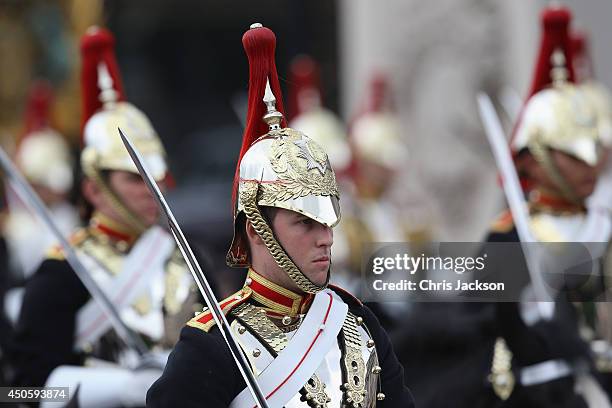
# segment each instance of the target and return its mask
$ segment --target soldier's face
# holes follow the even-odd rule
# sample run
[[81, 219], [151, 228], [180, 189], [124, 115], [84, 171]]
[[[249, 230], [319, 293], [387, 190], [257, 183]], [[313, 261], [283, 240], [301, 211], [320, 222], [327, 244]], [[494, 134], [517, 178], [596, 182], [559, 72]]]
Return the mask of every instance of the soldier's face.
[[331, 261], [331, 247], [333, 243], [333, 233], [332, 229], [301, 214], [283, 209], [275, 209], [271, 222], [272, 228], [278, 240], [299, 269], [314, 283], [318, 285], [325, 284]]
[[[584, 200], [593, 193], [598, 177], [605, 165], [606, 161], [605, 154], [596, 166], [591, 166], [576, 158], [560, 151], [554, 150], [551, 153], [552, 159], [559, 172], [569, 186], [579, 199]], [[545, 169], [535, 161], [531, 155], [526, 155], [523, 160], [523, 165], [529, 177], [533, 179], [536, 183], [554, 191], [558, 190], [557, 186]]]
[[109, 185], [114, 192], [118, 195], [122, 202], [131, 212], [135, 214], [148, 226], [155, 224], [158, 220], [160, 214], [156, 202], [145, 183], [139, 174], [123, 171], [112, 171], [109, 175]]

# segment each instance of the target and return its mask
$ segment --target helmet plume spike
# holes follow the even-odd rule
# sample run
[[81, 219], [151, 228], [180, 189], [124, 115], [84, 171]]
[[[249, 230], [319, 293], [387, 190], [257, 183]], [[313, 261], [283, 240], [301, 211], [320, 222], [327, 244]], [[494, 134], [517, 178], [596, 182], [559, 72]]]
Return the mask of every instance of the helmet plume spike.
[[36, 80], [31, 84], [28, 94], [24, 118], [25, 125], [23, 133], [21, 137], [23, 137], [34, 131], [40, 130], [50, 125], [50, 110], [53, 97], [53, 92], [51, 84], [45, 80]]
[[99, 98], [105, 108], [109, 108], [117, 102], [119, 95], [117, 91], [113, 87], [113, 80], [111, 76], [105, 63], [101, 62], [97, 67], [98, 75], [98, 86], [100, 90]]
[[280, 129], [280, 124], [283, 119], [283, 114], [276, 110], [276, 99], [270, 87], [269, 79], [266, 82], [266, 87], [263, 100], [266, 106], [267, 110], [266, 114], [262, 118], [264, 122], [268, 124], [270, 130], [276, 130]]

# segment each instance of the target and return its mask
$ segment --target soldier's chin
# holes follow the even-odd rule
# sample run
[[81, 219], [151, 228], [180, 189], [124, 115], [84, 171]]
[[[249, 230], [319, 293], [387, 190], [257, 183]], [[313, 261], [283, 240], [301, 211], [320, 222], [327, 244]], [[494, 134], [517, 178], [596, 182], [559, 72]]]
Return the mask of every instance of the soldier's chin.
[[329, 272], [329, 262], [326, 262], [324, 266], [322, 262], [320, 262], [320, 266], [319, 263], [312, 263], [315, 264], [311, 269], [307, 275], [311, 282], [316, 285], [320, 286], [324, 285], [327, 281], [328, 276]]
[[595, 182], [586, 182], [577, 188], [575, 190], [577, 195], [579, 199], [584, 200], [587, 198], [594, 192], [595, 188]]

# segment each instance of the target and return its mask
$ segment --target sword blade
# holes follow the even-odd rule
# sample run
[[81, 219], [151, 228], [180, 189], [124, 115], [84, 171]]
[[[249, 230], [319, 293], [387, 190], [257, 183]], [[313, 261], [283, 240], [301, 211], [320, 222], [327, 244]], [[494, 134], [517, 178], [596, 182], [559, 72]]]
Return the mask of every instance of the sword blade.
[[122, 131], [118, 129], [121, 138], [129, 154], [146, 184], [151, 192], [167, 220], [171, 231], [202, 296], [210, 309], [215, 322], [218, 326], [243, 377], [258, 405], [262, 408], [269, 408], [266, 400], [245, 357], [232, 333], [230, 326], [215, 297], [202, 270], [193, 253], [190, 246], [163, 195], [154, 179], [144, 165], [140, 154]]
[[127, 327], [109, 298], [92, 277], [80, 260], [74, 248], [64, 236], [45, 205], [16, 167], [2, 148], [0, 148], [0, 165], [21, 198], [50, 230], [58, 240], [64, 252], [67, 261], [92, 297], [96, 301], [111, 323], [117, 334], [128, 347], [134, 349], [141, 357], [149, 351], [143, 340]]
[[530, 230], [527, 204], [525, 201], [524, 196], [501, 123], [489, 96], [481, 92], [477, 98], [479, 113], [501, 175], [503, 189], [514, 220], [524, 254], [528, 270], [533, 287], [538, 299], [551, 299], [546, 290], [536, 254], [528, 244], [537, 242]]

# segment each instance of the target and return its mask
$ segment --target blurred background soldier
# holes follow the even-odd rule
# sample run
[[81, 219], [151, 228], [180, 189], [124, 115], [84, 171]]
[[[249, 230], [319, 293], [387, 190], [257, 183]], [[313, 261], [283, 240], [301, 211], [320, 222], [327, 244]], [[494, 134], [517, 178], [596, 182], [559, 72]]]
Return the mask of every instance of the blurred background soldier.
[[[349, 143], [351, 150], [351, 161], [347, 173], [350, 184], [346, 182], [346, 189], [349, 193], [350, 201], [344, 204], [345, 214], [342, 228], [349, 248], [351, 274], [341, 282], [360, 295], [364, 295], [361, 285], [364, 244], [385, 242], [392, 243], [408, 243], [407, 252], [419, 254], [424, 250], [423, 242], [429, 238], [426, 216], [416, 218], [411, 210], [397, 193], [407, 184], [411, 183], [410, 177], [400, 177], [403, 169], [410, 161], [409, 154], [404, 141], [405, 135], [398, 118], [391, 78], [379, 70], [372, 73], [363, 91], [363, 96], [358, 110], [349, 126]], [[392, 331], [403, 317], [409, 306], [407, 302], [386, 302], [368, 304], [388, 331]]]
[[[447, 304], [431, 303], [417, 304], [408, 317], [410, 332], [395, 338], [400, 359], [404, 362], [416, 401], [430, 407], [444, 407], [448, 402], [448, 395], [454, 395], [453, 406], [504, 406], [539, 407], [558, 406], [579, 407], [586, 406], [585, 397], [591, 406], [609, 406], [601, 389], [588, 374], [570, 371], [579, 360], [588, 365], [590, 358], [588, 346], [579, 336], [576, 314], [569, 302], [560, 300], [553, 320], [530, 328], [521, 320], [518, 303], [452, 303]], [[532, 228], [538, 240], [558, 242], [585, 241], [608, 242], [609, 213], [596, 210], [588, 211], [584, 201], [594, 190], [598, 174], [603, 164], [601, 142], [593, 106], [573, 83], [572, 62], [568, 36], [569, 10], [555, 6], [545, 9], [542, 15], [543, 34], [540, 52], [529, 100], [523, 111], [512, 146], [516, 153], [517, 165], [528, 188]], [[510, 213], [506, 211], [494, 225], [488, 241], [519, 241]], [[519, 271], [527, 272], [526, 263], [489, 257], [486, 267], [507, 271], [506, 275], [518, 279]], [[444, 391], [431, 386], [434, 381], [445, 386]], [[574, 376], [579, 379], [579, 390], [574, 392]], [[506, 343], [497, 337], [502, 335], [509, 344], [510, 354]]]
[[[70, 200], [73, 186], [74, 170], [74, 162], [71, 149], [66, 139], [50, 126], [50, 112], [53, 99], [51, 85], [43, 80], [32, 83], [25, 113], [25, 129], [18, 141], [15, 156], [15, 161], [18, 167], [50, 211], [59, 228], [67, 235], [79, 225], [79, 218], [76, 210]], [[34, 273], [45, 256], [46, 251], [58, 240], [44, 225], [40, 223], [35, 214], [17, 195], [11, 185], [7, 184], [5, 188], [8, 212], [4, 225], [4, 236], [8, 244], [14, 288], [7, 295], [5, 306], [7, 314], [13, 322], [17, 319], [23, 293], [22, 287], [27, 279]]]
[[[79, 223], [78, 214], [69, 199], [72, 192], [73, 184], [74, 163], [71, 150], [66, 139], [51, 127], [50, 118], [50, 111], [53, 100], [51, 86], [47, 81], [38, 80], [31, 85], [25, 110], [24, 121], [25, 125], [16, 147], [15, 158], [18, 167], [48, 207], [61, 230], [68, 235]], [[10, 184], [5, 183], [6, 212], [3, 216], [3, 236], [7, 245], [6, 264], [1, 273], [5, 276], [6, 284], [0, 296], [4, 324], [2, 328], [2, 348], [8, 347], [8, 339], [12, 333], [13, 326], [18, 317], [24, 293], [23, 285], [34, 272], [45, 257], [45, 251], [57, 241], [53, 235], [37, 218], [27, 205], [20, 200]]]
[[[588, 198], [591, 211], [595, 209], [612, 214], [612, 200], [610, 200], [610, 192], [612, 188], [612, 160], [610, 160], [610, 149], [612, 145], [612, 103], [609, 89], [601, 82], [596, 79], [593, 60], [589, 38], [585, 30], [572, 29], [571, 34], [571, 40], [576, 81], [589, 100], [594, 106], [599, 126], [599, 135], [605, 150], [606, 162], [605, 167], [599, 175], [595, 192]], [[585, 305], [585, 309], [589, 311], [582, 327], [583, 334], [590, 341], [596, 357], [595, 361], [609, 396], [612, 392], [612, 359], [610, 352], [612, 341], [612, 309], [610, 308], [609, 295], [610, 282], [606, 281], [606, 293], [601, 301]], [[611, 258], [608, 253], [604, 266], [607, 279], [612, 271]]]
[[328, 153], [331, 162], [340, 180], [350, 163], [350, 151], [348, 145], [346, 129], [340, 118], [333, 112], [325, 107], [320, 79], [320, 67], [312, 57], [305, 55], [300, 55], [291, 62], [290, 69], [288, 117], [289, 122], [294, 129], [299, 130], [310, 136], [324, 147]]
[[[534, 302], [537, 298], [530, 287], [524, 292], [522, 302], [497, 303], [498, 322], [502, 339], [498, 338], [494, 349], [490, 379], [495, 393], [506, 401], [505, 406], [528, 407], [609, 407], [608, 398], [593, 377], [593, 363], [588, 343], [581, 336], [579, 310], [570, 301], [584, 299], [603, 290], [602, 260], [612, 231], [609, 206], [600, 206], [588, 200], [594, 193], [606, 157], [603, 145], [604, 127], [596, 105], [576, 79], [569, 33], [571, 14], [569, 9], [553, 4], [542, 11], [542, 39], [530, 93], [517, 123], [511, 144], [517, 168], [525, 189], [530, 210], [529, 223], [531, 233], [537, 242], [600, 243], [599, 253], [591, 253], [594, 264], [588, 275], [572, 275], [567, 263], [559, 270], [545, 270], [541, 255], [538, 260], [538, 270], [551, 273], [545, 275], [563, 291], [551, 302]], [[488, 240], [494, 242], [519, 242], [512, 215], [507, 211], [497, 221]], [[526, 273], [527, 267], [522, 258], [517, 263], [506, 259], [489, 259], [490, 265], [506, 269], [516, 277]], [[560, 250], [551, 244], [545, 247], [549, 251]], [[565, 251], [571, 252], [572, 246], [565, 246]]]
[[[82, 59], [83, 147], [81, 157], [83, 198], [87, 201], [85, 214], [88, 225], [74, 233], [71, 239], [88, 271], [100, 287], [107, 293], [126, 325], [151, 346], [171, 347], [177, 339], [178, 329], [192, 312], [191, 278], [184, 265], [171, 237], [155, 225], [159, 216], [157, 205], [135, 168], [117, 133], [120, 126], [131, 138], [144, 157], [147, 166], [162, 186], [168, 174], [164, 149], [148, 118], [138, 109], [126, 101], [123, 86], [114, 53], [114, 36], [103, 28], [91, 27], [83, 38], [81, 44]], [[79, 406], [143, 406], [147, 387], [161, 374], [160, 368], [129, 370], [139, 365], [137, 355], [122, 344], [105, 315], [77, 277], [59, 248], [52, 248], [34, 276], [28, 281], [21, 313], [15, 332], [12, 354], [16, 375], [15, 384], [22, 386], [70, 386]], [[162, 353], [159, 357], [159, 365], [163, 367], [165, 359]]]

